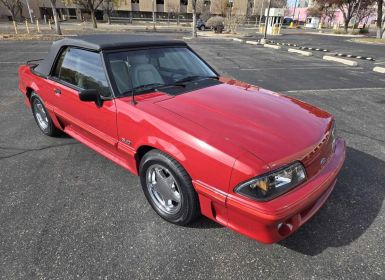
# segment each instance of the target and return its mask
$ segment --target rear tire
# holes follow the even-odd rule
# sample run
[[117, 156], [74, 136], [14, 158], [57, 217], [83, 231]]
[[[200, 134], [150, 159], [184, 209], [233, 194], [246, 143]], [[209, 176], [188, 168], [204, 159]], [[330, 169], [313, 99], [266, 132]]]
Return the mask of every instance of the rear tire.
[[48, 111], [47, 111], [41, 98], [34, 92], [32, 92], [30, 99], [31, 106], [33, 115], [36, 122], [39, 128], [42, 132], [44, 134], [52, 137], [57, 136], [61, 134], [61, 132], [58, 128], [57, 129], [53, 123]]
[[187, 225], [196, 219], [200, 214], [198, 196], [193, 187], [190, 177], [183, 167], [178, 162], [168, 155], [158, 150], [154, 149], [145, 154], [140, 163], [139, 169], [141, 184], [145, 195], [148, 201], [157, 214], [164, 219], [169, 222], [180, 225]]

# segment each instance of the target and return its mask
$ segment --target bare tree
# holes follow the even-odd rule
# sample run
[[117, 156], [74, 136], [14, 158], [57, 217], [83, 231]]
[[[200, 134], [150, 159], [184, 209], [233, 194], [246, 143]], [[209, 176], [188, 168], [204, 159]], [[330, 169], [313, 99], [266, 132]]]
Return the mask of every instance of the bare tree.
[[328, 3], [330, 5], [336, 5], [342, 13], [344, 20], [344, 29], [346, 33], [348, 30], [349, 24], [352, 18], [356, 15], [358, 10], [362, 9], [364, 10], [366, 9], [372, 4], [373, 0], [318, 0], [318, 3], [324, 4]]
[[337, 8], [334, 4], [326, 3], [317, 3], [317, 4], [322, 12], [321, 18], [323, 23], [327, 22], [327, 23], [329, 27], [332, 21], [335, 17], [335, 13]]
[[383, 13], [384, 0], [377, 0], [377, 22], [376, 24], [377, 28], [377, 32], [376, 37], [380, 39], [380, 38], [384, 37], [385, 32], [384, 28], [384, 24], [385, 20]]
[[211, 6], [211, 10], [212, 14], [221, 15], [219, 16], [225, 17], [227, 13], [229, 4], [229, 1], [227, 0], [215, 0], [217, 1], [212, 1]]
[[21, 4], [20, 0], [0, 0], [0, 5], [5, 7], [9, 12], [11, 14], [13, 22], [14, 21], [16, 21], [16, 16], [18, 11]]
[[56, 0], [50, 0], [50, 2], [53, 14], [55, 25], [55, 31], [57, 35], [62, 35], [62, 33], [59, 21], [56, 5]]
[[179, 25], [180, 6], [180, 4], [179, 3], [174, 1], [172, 3], [171, 1], [167, 3], [168, 19], [168, 24], [170, 20], [170, 15], [173, 15], [177, 17], [177, 25]]
[[322, 9], [320, 9], [320, 7], [316, 5], [307, 9], [307, 16], [310, 17], [321, 17], [323, 13]]
[[232, 33], [236, 33], [239, 26], [239, 25], [244, 24], [245, 20], [246, 20], [246, 16], [235, 13], [235, 14], [230, 17], [229, 15], [226, 19], [226, 25], [230, 32]]
[[196, 0], [196, 9], [197, 13], [201, 13], [203, 10], [205, 6], [204, 3], [206, 2], [203, 0]]
[[371, 3], [371, 5], [366, 7], [358, 9], [356, 15], [356, 22], [353, 28], [357, 27], [359, 24], [366, 20], [373, 14], [374, 14], [375, 10], [373, 6], [372, 5], [374, 3]]
[[74, 4], [83, 7], [86, 11], [90, 12], [90, 14], [94, 29], [95, 28], [97, 28], [97, 24], [96, 20], [95, 13], [99, 7], [100, 7], [103, 2], [103, 0], [66, 0], [65, 2], [68, 4]]
[[107, 23], [110, 24], [111, 24], [111, 15], [115, 8], [119, 6], [120, 2], [119, 0], [103, 0], [102, 4], [103, 12], [104, 10], [106, 17], [107, 15]]
[[23, 3], [20, 1], [18, 1], [18, 10], [20, 22], [22, 20], [23, 16]]
[[271, 3], [271, 7], [274, 8], [281, 8], [286, 7], [287, 3], [287, 1], [285, 0], [272, 0]]

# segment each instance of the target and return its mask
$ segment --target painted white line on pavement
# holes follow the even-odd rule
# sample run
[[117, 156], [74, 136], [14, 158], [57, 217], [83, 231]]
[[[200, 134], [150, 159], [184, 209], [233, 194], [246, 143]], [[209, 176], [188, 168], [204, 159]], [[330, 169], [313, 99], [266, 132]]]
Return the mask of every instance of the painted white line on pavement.
[[33, 52], [35, 51], [12, 51], [12, 53], [21, 53], [25, 54], [25, 53], [40, 54], [47, 54], [48, 52], [49, 51], [44, 52], [40, 51]]
[[308, 92], [316, 92], [333, 91], [347, 91], [364, 90], [385, 90], [385, 88], [381, 88], [375, 87], [373, 88], [348, 88], [330, 89], [313, 89], [299, 90], [295, 90], [287, 91], [285, 92], [291, 93]]
[[5, 62], [7, 61], [1, 62], [0, 60], [0, 64], [25, 64], [26, 62], [27, 61], [19, 62]]
[[[334, 69], [332, 68], [340, 69], [342, 68], [343, 70], [344, 66], [343, 65], [339, 66], [340, 65], [333, 65], [329, 66], [314, 66], [294, 67], [278, 67], [254, 68], [247, 68], [231, 67], [227, 67], [223, 69], [237, 69], [240, 71], [255, 71], [274, 70], [291, 70], [289, 69], [298, 70], [309, 70], [328, 69]], [[353, 68], [356, 70], [365, 69], [362, 67], [356, 67], [358, 68]]]

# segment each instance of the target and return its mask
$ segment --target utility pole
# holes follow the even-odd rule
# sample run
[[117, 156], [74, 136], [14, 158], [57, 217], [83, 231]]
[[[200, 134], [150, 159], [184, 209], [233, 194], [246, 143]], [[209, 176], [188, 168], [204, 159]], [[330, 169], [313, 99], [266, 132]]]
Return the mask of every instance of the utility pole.
[[294, 20], [295, 16], [295, 12], [297, 5], [297, 1], [299, 0], [296, 0], [295, 3], [293, 11], [293, 22]]
[[152, 10], [153, 24], [153, 29], [155, 30], [156, 19], [155, 14], [155, 2], [156, 4], [155, 0], [152, 0]]
[[360, 22], [356, 22], [360, 20], [360, 18], [359, 20], [360, 14], [361, 4], [362, 0], [360, 0], [359, 3], [356, 14], [356, 18], [355, 22], [353, 26], [353, 31], [356, 24], [357, 24], [358, 27], [359, 23]]
[[264, 35], [260, 42], [262, 43], [260, 44], [265, 44], [266, 42], [267, 28], [269, 17], [270, 10], [271, 6], [271, 0], [269, 0], [268, 5], [267, 15], [265, 20]]
[[196, 1], [198, 0], [189, 0], [191, 1], [192, 13], [193, 17], [192, 30], [192, 38], [196, 38], [197, 36], [197, 29], [196, 27], [197, 23], [196, 12]]

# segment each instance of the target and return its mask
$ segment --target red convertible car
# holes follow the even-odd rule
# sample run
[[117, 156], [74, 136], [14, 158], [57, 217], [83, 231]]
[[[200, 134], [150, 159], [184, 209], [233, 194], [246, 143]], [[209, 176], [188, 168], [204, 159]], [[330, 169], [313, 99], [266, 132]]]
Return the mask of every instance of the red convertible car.
[[146, 37], [109, 34], [111, 35], [90, 35], [64, 39], [54, 42], [48, 55], [44, 60], [19, 67], [19, 88], [24, 95], [26, 104], [31, 107], [36, 123], [44, 134], [51, 136], [64, 132], [121, 166], [139, 176], [145, 196], [157, 214], [169, 222], [181, 225], [189, 224], [201, 214], [240, 233], [264, 243], [273, 243], [287, 237], [313, 216], [324, 203], [334, 188], [337, 176], [345, 159], [345, 141], [336, 136], [334, 119], [330, 114], [303, 102], [254, 86], [221, 76], [182, 41]]

